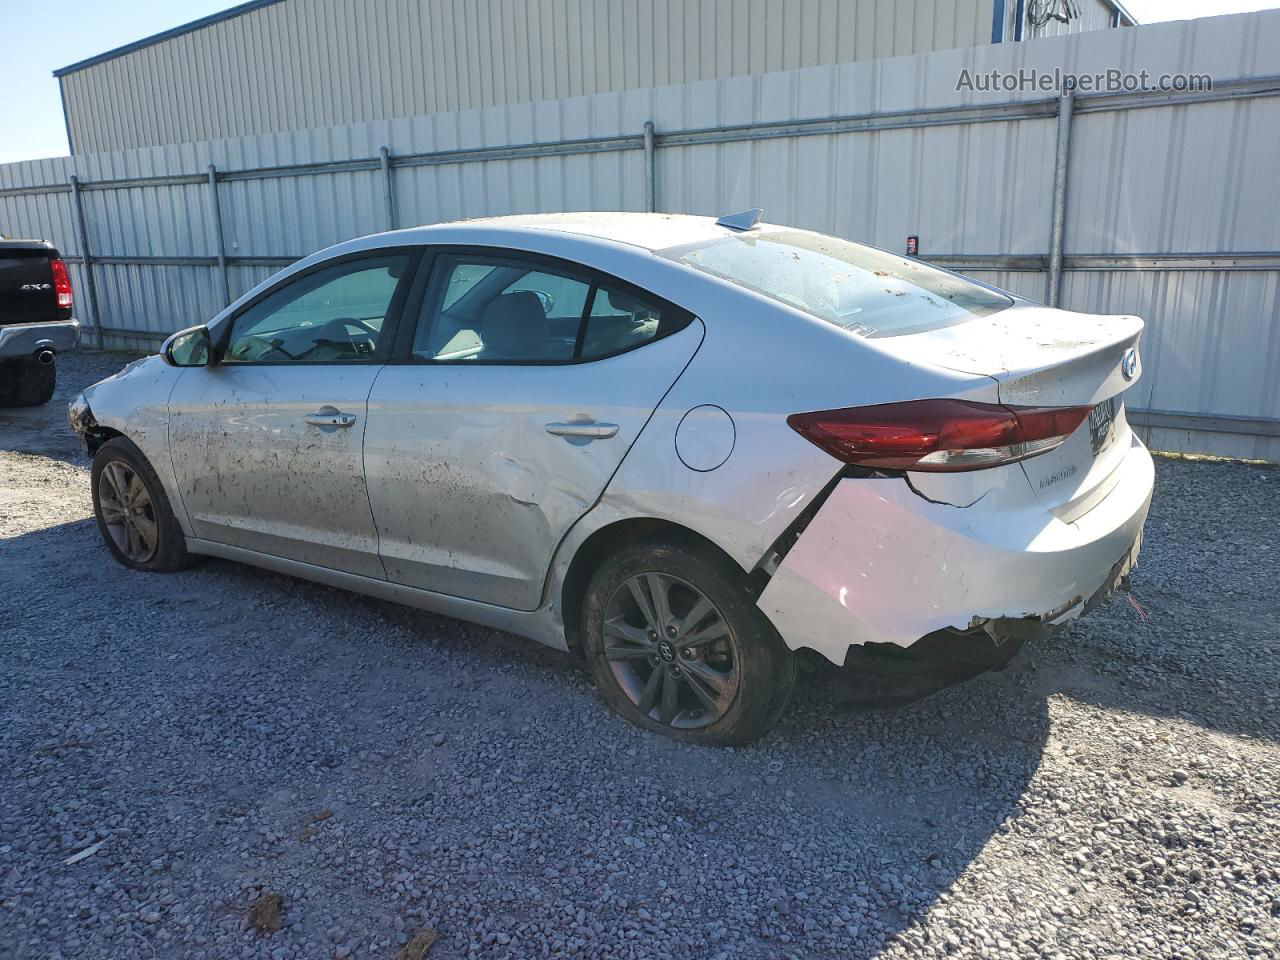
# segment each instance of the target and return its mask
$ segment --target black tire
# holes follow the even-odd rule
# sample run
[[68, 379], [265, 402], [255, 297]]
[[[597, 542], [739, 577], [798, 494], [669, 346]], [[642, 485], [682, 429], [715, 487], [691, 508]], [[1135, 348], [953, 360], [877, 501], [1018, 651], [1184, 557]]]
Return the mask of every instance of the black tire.
[[[191, 566], [198, 558], [187, 552], [183, 534], [158, 477], [138, 447], [125, 437], [116, 437], [103, 444], [95, 454], [91, 472], [91, 488], [95, 515], [99, 529], [112, 556], [125, 567], [152, 572], [174, 572]], [[132, 502], [122, 501], [125, 513], [136, 509], [136, 520], [115, 519], [122, 516], [121, 506], [114, 499], [114, 490], [138, 491], [132, 478], [136, 478], [145, 495], [138, 494]], [[132, 550], [136, 542], [151, 549]], [[136, 524], [132, 534], [127, 531], [131, 523]], [[151, 530], [151, 537], [145, 536], [144, 530]]]
[[29, 407], [43, 405], [52, 398], [56, 384], [56, 367], [54, 362], [45, 364], [33, 359], [23, 359], [0, 364], [0, 406], [13, 407]]
[[[686, 742], [707, 745], [743, 745], [759, 739], [775, 725], [788, 703], [795, 681], [795, 659], [764, 614], [757, 608], [745, 575], [731, 561], [695, 538], [673, 535], [628, 545], [598, 568], [587, 588], [581, 618], [584, 653], [605, 703], [635, 726]], [[651, 618], [635, 594], [636, 585], [667, 581], [668, 632], [671, 641], [664, 645], [656, 630], [634, 625], [664, 619], [660, 614]], [[699, 618], [693, 609], [705, 599], [714, 609]], [[669, 707], [666, 698], [668, 681], [679, 687]], [[653, 704], [651, 690], [654, 683], [663, 688], [659, 702]], [[730, 676], [734, 681], [732, 694], [724, 693]], [[708, 684], [700, 678], [715, 675], [717, 684]], [[663, 670], [679, 680], [656, 677]], [[661, 592], [655, 586], [647, 595], [651, 598]], [[719, 632], [720, 640], [703, 639]], [[705, 697], [715, 693], [715, 706]]]

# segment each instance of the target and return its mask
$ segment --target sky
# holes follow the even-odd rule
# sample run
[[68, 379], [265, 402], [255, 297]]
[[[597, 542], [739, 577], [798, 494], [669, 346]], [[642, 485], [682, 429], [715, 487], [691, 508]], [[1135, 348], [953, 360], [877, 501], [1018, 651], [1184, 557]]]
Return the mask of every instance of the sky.
[[[57, 0], [48, 5], [30, 0], [0, 0], [0, 123], [0, 163], [62, 155], [69, 153], [58, 84], [51, 71], [75, 62], [236, 5], [228, 0]], [[1125, 0], [1126, 7], [1143, 23], [1280, 7], [1280, 0]]]

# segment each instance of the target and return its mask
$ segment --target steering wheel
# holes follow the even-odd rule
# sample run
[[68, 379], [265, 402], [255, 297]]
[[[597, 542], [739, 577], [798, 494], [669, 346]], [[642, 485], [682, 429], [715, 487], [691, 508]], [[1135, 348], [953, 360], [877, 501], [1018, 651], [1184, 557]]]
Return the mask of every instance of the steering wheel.
[[[299, 356], [306, 357], [320, 347], [328, 345], [346, 349], [357, 355], [368, 355], [374, 353], [379, 332], [365, 321], [352, 317], [338, 317], [326, 321], [311, 334], [313, 345]], [[369, 336], [363, 339], [352, 337], [349, 327], [359, 328]]]
[[380, 331], [373, 327], [366, 321], [352, 317], [342, 317], [326, 322], [325, 326], [327, 327], [331, 324], [342, 324], [344, 327], [353, 325], [362, 329], [376, 340]]
[[[278, 353], [289, 359], [299, 359], [286, 351], [274, 341], [265, 336], [256, 334], [249, 334], [238, 339], [232, 350], [228, 352], [228, 357], [234, 362], [254, 362], [260, 360], [273, 352]], [[263, 347], [260, 352], [255, 356], [250, 357], [250, 347], [255, 344], [259, 344]]]

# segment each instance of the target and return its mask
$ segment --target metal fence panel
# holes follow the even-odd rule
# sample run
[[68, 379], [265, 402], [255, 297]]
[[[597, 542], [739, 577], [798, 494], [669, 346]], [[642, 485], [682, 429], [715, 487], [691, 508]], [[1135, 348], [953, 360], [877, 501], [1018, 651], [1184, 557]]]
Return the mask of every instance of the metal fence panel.
[[214, 252], [213, 228], [209, 218], [208, 189], [204, 184], [144, 186], [115, 190], [86, 190], [83, 197], [90, 249], [95, 255], [128, 257], [147, 256], [159, 252], [174, 257], [212, 256]]
[[237, 298], [253, 288], [277, 272], [279, 268], [274, 266], [242, 264], [234, 264], [229, 269], [229, 279], [232, 297]]
[[1138, 314], [1148, 320], [1142, 343], [1144, 374], [1132, 390], [1131, 406], [1160, 412], [1179, 412], [1245, 420], [1274, 420], [1275, 436], [1233, 437], [1229, 444], [1218, 437], [1214, 449], [1195, 444], [1173, 448], [1280, 461], [1280, 313], [1280, 271], [1218, 271], [1104, 272], [1080, 271], [1067, 274], [1065, 302], [1075, 309], [1088, 312]]
[[[15, 238], [50, 240], [56, 244], [64, 255], [77, 257], [80, 253], [68, 179], [73, 171], [68, 157], [0, 165], [0, 187], [13, 191], [11, 195], [0, 196], [0, 235]], [[57, 190], [49, 191], [49, 185], [55, 186]]]
[[299, 177], [230, 181], [219, 185], [224, 235], [228, 256], [264, 257], [288, 255], [298, 257], [355, 236], [379, 232], [385, 229], [380, 178], [376, 172], [356, 172]]
[[[646, 209], [651, 171], [658, 209], [713, 214], [762, 205], [768, 218], [902, 250], [907, 235], [920, 236], [922, 256], [1036, 300], [1046, 297], [1048, 271], [1061, 267], [1061, 305], [1097, 313], [1135, 313], [1147, 319], [1145, 375], [1132, 396], [1134, 418], [1155, 444], [1196, 451], [1280, 459], [1280, 234], [1269, 181], [1280, 149], [1280, 84], [1266, 51], [1280, 48], [1280, 13], [1273, 12], [828, 66], [341, 126], [0, 166], [0, 232], [48, 237], [72, 258], [81, 256], [70, 175], [78, 174], [101, 316], [112, 343], [134, 345], [207, 317], [295, 257], [353, 236], [399, 226], [467, 217], [552, 210]], [[1053, 243], [1059, 102], [1041, 91], [956, 92], [959, 72], [1063, 67], [1084, 71], [1114, 68], [1216, 72], [1220, 88], [1210, 96], [1076, 96], [1071, 116], [1061, 247]], [[652, 167], [644, 130], [654, 123]], [[88, 276], [73, 258], [77, 289]], [[708, 56], [694, 43], [684, 56]]]
[[[852, 237], [897, 251], [904, 248], [907, 235], [920, 236], [928, 253], [976, 253], [1031, 254], [1044, 252], [1044, 235], [1050, 216], [1052, 169], [1039, 161], [1047, 152], [1052, 155], [1053, 126], [1049, 120], [997, 125], [1008, 130], [943, 127], [751, 142], [662, 148], [658, 152], [658, 175], [664, 208], [711, 215], [755, 206], [787, 212], [776, 218], [801, 227]], [[1006, 184], [996, 193], [993, 183]]]
[[169, 332], [205, 321], [223, 307], [214, 273], [205, 267], [129, 264], [108, 264], [95, 267], [97, 282], [97, 293], [103, 315], [111, 317], [113, 326], [136, 338], [137, 334], [149, 334], [152, 347]]
[[1280, 251], [1280, 220], [1273, 204], [1258, 201], [1274, 191], [1276, 159], [1280, 157], [1280, 100], [1278, 96], [1225, 103], [1080, 115], [1073, 130], [1072, 184], [1079, 187], [1071, 198], [1066, 228], [1068, 253], [1179, 251]]
[[643, 159], [638, 135], [647, 116], [649, 97], [644, 93], [605, 94], [571, 101], [552, 101], [393, 122], [391, 142], [405, 145], [396, 152], [447, 156], [452, 151], [526, 144], [556, 144], [591, 138], [628, 137], [636, 142], [632, 149], [548, 156], [533, 156], [462, 163], [424, 163], [393, 168], [397, 222], [402, 225], [471, 217], [556, 210], [644, 210]]

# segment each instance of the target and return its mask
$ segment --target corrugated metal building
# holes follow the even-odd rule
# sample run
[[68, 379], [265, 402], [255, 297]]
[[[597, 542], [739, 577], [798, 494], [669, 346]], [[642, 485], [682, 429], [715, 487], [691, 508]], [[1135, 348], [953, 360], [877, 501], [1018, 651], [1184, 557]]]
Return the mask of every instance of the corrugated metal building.
[[72, 151], [79, 154], [202, 141], [636, 89], [903, 55], [1133, 23], [1116, 0], [254, 0], [224, 12], [58, 70]]

